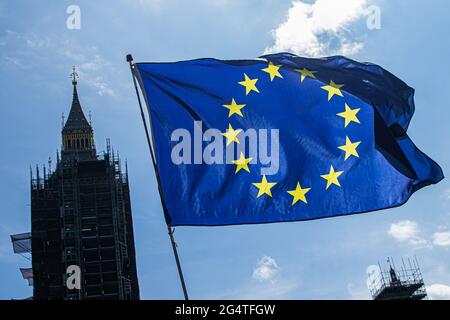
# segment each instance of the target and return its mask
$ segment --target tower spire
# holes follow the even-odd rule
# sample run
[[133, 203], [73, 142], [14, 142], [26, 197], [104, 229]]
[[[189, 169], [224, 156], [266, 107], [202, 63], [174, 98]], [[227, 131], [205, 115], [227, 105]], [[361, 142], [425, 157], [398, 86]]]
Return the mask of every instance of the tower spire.
[[76, 68], [77, 67], [73, 66], [71, 75], [73, 87], [73, 97], [72, 102], [71, 109], [64, 127], [63, 132], [65, 128], [66, 129], [92, 129], [88, 121], [85, 116], [80, 103], [77, 90], [78, 77], [78, 73], [76, 72]]
[[77, 90], [78, 79], [79, 77], [75, 66], [73, 66], [71, 76], [73, 88], [73, 97], [70, 111], [62, 130], [63, 154], [76, 154], [81, 157], [82, 153], [84, 158], [95, 158], [95, 153], [96, 155], [92, 126], [86, 118], [80, 103]]

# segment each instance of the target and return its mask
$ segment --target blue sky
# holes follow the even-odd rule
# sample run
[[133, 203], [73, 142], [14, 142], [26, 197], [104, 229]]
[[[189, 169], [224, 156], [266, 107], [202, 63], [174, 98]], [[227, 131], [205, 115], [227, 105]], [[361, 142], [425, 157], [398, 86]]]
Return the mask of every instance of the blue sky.
[[[46, 163], [49, 156], [54, 159], [60, 144], [61, 114], [69, 111], [72, 91], [69, 76], [73, 64], [79, 67], [79, 94], [84, 111], [92, 113], [97, 150], [105, 149], [105, 139], [110, 137], [114, 147], [128, 160], [141, 296], [145, 299], [180, 299], [182, 295], [165, 227], [152, 168], [125, 55], [132, 52], [136, 61], [172, 61], [203, 57], [231, 59], [257, 57], [267, 51], [280, 50], [315, 56], [345, 53], [358, 60], [380, 64], [416, 89], [416, 112], [408, 132], [415, 143], [442, 166], [445, 175], [450, 167], [448, 84], [450, 44], [447, 40], [450, 21], [446, 14], [450, 6], [447, 0], [373, 1], [356, 0], [340, 1], [320, 0], [294, 4], [290, 1], [173, 0], [107, 1], [1, 1], [0, 6], [0, 140], [2, 147], [0, 166], [0, 299], [23, 298], [33, 294], [17, 268], [30, 266], [28, 261], [12, 254], [9, 235], [30, 230], [29, 165]], [[403, 207], [373, 213], [307, 222], [211, 228], [179, 227], [175, 233], [190, 295], [197, 299], [223, 298], [338, 299], [369, 298], [366, 282], [366, 268], [390, 256], [397, 258], [417, 255], [431, 297], [450, 299], [450, 182], [445, 181], [417, 192]], [[381, 14], [381, 29], [368, 29], [362, 8], [377, 4]], [[81, 30], [69, 30], [66, 26], [67, 6], [77, 4], [81, 10]]]

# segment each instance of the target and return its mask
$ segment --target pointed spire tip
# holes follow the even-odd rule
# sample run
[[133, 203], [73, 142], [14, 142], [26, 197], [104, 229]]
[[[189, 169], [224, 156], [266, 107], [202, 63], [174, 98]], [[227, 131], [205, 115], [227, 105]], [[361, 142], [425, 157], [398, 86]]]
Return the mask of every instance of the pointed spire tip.
[[76, 66], [73, 66], [72, 69], [71, 78], [72, 76], [72, 83], [75, 87], [77, 84], [78, 77], [79, 77], [77, 72], [76, 71]]

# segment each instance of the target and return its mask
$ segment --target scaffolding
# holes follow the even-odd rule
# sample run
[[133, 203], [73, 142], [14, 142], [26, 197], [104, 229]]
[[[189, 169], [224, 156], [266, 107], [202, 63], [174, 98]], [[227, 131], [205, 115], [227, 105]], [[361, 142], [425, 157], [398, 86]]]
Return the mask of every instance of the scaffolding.
[[62, 238], [59, 185], [57, 177], [57, 172], [51, 173], [44, 170], [44, 174], [42, 177], [37, 166], [36, 173], [31, 175], [31, 225], [32, 263], [34, 283], [33, 293], [34, 297], [46, 297], [50, 299], [62, 296], [63, 288], [63, 279], [65, 271], [62, 262], [61, 249], [62, 251]]
[[[139, 290], [137, 278], [128, 178], [127, 172], [122, 174], [119, 155], [115, 155], [107, 139], [107, 151], [101, 156], [97, 155], [92, 124], [84, 115], [77, 91], [78, 76], [74, 67], [72, 74], [73, 95], [71, 109], [66, 121], [62, 121], [62, 139], [61, 154], [57, 153], [57, 159], [54, 173], [49, 159], [48, 168], [44, 167], [42, 177], [37, 166], [35, 176], [31, 170], [31, 233], [32, 261], [34, 280], [34, 299], [65, 299], [69, 300], [88, 299], [139, 299]], [[79, 266], [81, 273], [81, 289], [68, 289], [66, 285], [68, 266]]]
[[413, 259], [407, 259], [407, 265], [403, 259], [400, 269], [396, 268], [394, 261], [391, 257], [387, 261], [389, 268], [383, 270], [378, 263], [379, 269], [377, 273], [369, 276], [369, 290], [374, 300], [422, 300], [427, 298], [427, 295], [422, 274], [416, 257]]
[[[114, 299], [127, 300], [139, 298], [135, 260], [134, 240], [132, 234], [131, 208], [128, 183], [128, 174], [122, 172], [119, 155], [113, 152], [107, 140], [107, 152], [94, 158], [81, 160], [63, 153], [60, 161], [58, 158], [55, 172], [41, 179], [38, 172], [32, 182], [33, 247], [44, 248], [33, 253], [33, 266], [36, 272], [52, 277], [47, 267], [51, 263], [59, 264], [53, 268], [56, 272], [53, 290], [46, 290], [50, 285], [46, 280], [35, 282], [35, 296], [45, 299], [66, 299], [70, 300], [89, 299]], [[69, 265], [76, 265], [80, 267], [82, 275], [80, 290], [69, 290], [65, 285], [67, 278], [65, 271]], [[58, 213], [51, 216], [56, 218], [58, 233], [50, 234], [48, 228], [42, 222], [54, 209]], [[54, 243], [57, 248], [54, 256], [49, 257], [47, 247], [49, 243]], [[40, 200], [48, 198], [50, 194], [56, 198], [56, 203]]]

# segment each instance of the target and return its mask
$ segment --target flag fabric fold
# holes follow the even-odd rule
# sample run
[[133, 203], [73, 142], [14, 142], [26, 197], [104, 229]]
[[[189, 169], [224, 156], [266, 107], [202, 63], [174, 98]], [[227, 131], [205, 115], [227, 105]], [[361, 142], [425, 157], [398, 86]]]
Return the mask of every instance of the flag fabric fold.
[[170, 226], [189, 225], [210, 226], [308, 220], [366, 212], [403, 205], [414, 192], [425, 186], [439, 182], [444, 177], [441, 168], [415, 146], [407, 134], [408, 126], [414, 112], [414, 90], [392, 74], [377, 65], [357, 62], [341, 56], [318, 59], [303, 58], [287, 53], [281, 53], [250, 60], [233, 60], [201, 59], [171, 63], [135, 63], [135, 72], [148, 105], [153, 137], [153, 144], [166, 219]]

